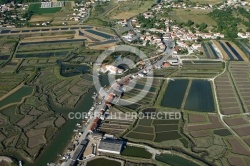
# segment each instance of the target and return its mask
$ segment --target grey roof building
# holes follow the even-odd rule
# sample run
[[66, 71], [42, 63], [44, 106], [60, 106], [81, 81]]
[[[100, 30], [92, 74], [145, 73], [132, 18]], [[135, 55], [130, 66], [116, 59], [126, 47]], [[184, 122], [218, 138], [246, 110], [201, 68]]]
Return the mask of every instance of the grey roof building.
[[101, 152], [109, 153], [120, 154], [124, 143], [122, 140], [112, 139], [109, 138], [101, 140], [99, 145], [98, 147], [98, 151]]

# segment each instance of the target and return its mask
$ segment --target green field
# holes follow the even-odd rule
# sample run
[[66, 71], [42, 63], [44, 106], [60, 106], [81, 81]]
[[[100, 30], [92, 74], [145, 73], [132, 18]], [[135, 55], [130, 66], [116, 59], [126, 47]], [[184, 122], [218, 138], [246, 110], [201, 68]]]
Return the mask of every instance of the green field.
[[152, 154], [149, 152], [144, 148], [129, 146], [127, 146], [123, 152], [121, 154], [125, 156], [137, 157], [149, 159], [152, 158]]
[[61, 9], [61, 7], [49, 8], [39, 8], [41, 7], [41, 3], [36, 3], [38, 4], [30, 4], [30, 6], [28, 10], [29, 11], [33, 12], [33, 14], [40, 14], [51, 13], [55, 13], [60, 11]]

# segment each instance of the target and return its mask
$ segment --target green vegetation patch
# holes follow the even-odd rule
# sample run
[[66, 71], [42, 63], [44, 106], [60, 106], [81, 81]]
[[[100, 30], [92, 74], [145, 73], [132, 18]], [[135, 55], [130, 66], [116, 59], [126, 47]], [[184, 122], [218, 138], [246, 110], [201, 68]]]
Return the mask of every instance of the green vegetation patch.
[[139, 125], [144, 126], [151, 126], [153, 120], [151, 119], [143, 118], [145, 119], [140, 119], [138, 123]]
[[220, 136], [229, 136], [233, 134], [227, 129], [220, 129], [218, 130], [214, 130], [213, 133]]
[[179, 132], [177, 131], [171, 131], [167, 132], [164, 132], [156, 133], [156, 136], [154, 141], [157, 142], [161, 142], [171, 140], [173, 140], [178, 139], [183, 137], [179, 134]]
[[161, 124], [178, 124], [179, 122], [179, 120], [162, 120], [156, 119], [158, 120], [154, 120], [153, 123], [154, 125]]
[[10, 122], [12, 123], [16, 123], [18, 121], [23, 118], [23, 115], [17, 113], [16, 110], [16, 106], [18, 105], [14, 105], [10, 106], [2, 110], [1, 113], [6, 116], [9, 117]]
[[153, 127], [137, 126], [133, 131], [145, 133], [149, 133], [150, 134], [154, 132], [154, 131]]
[[177, 156], [179, 155], [167, 154], [162, 154], [160, 155], [156, 155], [156, 160], [160, 161], [167, 164], [177, 166], [184, 166], [182, 165], [191, 166], [197, 166], [199, 165], [183, 157]]
[[189, 142], [186, 140], [188, 139], [182, 138], [180, 139], [179, 140], [184, 144], [182, 145], [186, 148], [188, 148]]
[[121, 163], [117, 161], [107, 159], [103, 158], [99, 158], [97, 159], [92, 160], [88, 162], [87, 161], [87, 166], [100, 166], [98, 165], [107, 166], [121, 166]]
[[30, 6], [28, 10], [29, 12], [33, 12], [33, 14], [40, 14], [51, 13], [55, 13], [60, 11], [61, 9], [61, 7], [49, 8], [41, 8], [41, 3], [38, 3], [34, 4], [30, 4]]
[[18, 90], [14, 93], [10, 95], [1, 101], [0, 102], [0, 108], [6, 105], [13, 103], [20, 102], [22, 99], [24, 97], [31, 94], [33, 90], [33, 88], [28, 86], [24, 86]]
[[127, 146], [121, 154], [125, 156], [127, 156], [136, 157], [149, 159], [152, 158], [152, 154], [149, 152], [144, 148], [139, 147]]
[[133, 139], [140, 139], [153, 141], [154, 137], [154, 135], [150, 134], [146, 134], [134, 132], [130, 132], [125, 136]]
[[174, 130], [178, 130], [178, 125], [155, 125], [155, 132], [169, 131]]

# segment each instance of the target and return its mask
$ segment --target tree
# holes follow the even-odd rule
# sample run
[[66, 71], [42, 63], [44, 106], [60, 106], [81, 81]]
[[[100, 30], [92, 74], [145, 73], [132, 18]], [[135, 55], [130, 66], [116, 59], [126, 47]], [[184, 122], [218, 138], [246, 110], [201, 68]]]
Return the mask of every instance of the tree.
[[193, 21], [189, 20], [188, 21], [186, 24], [186, 26], [190, 27], [195, 23]]
[[207, 28], [207, 24], [203, 23], [200, 24], [198, 29], [200, 30], [198, 31], [203, 31]]

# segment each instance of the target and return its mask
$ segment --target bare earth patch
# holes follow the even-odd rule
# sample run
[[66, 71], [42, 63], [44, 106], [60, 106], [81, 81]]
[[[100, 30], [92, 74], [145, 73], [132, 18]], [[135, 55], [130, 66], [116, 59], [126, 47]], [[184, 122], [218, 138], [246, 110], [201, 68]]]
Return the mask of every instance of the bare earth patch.
[[27, 115], [16, 124], [19, 126], [25, 126], [29, 124], [29, 123], [33, 121], [33, 116]]
[[189, 114], [189, 123], [205, 122], [206, 122], [206, 119], [204, 115], [193, 114]]
[[237, 165], [241, 166], [245, 165], [241, 158], [239, 157], [234, 156], [230, 156], [227, 158], [231, 166], [236, 166]]
[[212, 129], [219, 128], [223, 128], [223, 126], [220, 121], [216, 115], [209, 115], [209, 118], [211, 122], [211, 124], [207, 124], [195, 125], [188, 125], [187, 128], [188, 126], [188, 131], [196, 131], [201, 130]]
[[210, 135], [210, 132], [206, 130], [204, 130], [202, 131], [190, 132], [190, 135], [195, 138], [198, 137], [206, 137]]
[[224, 119], [226, 123], [230, 126], [241, 125], [249, 123], [243, 118], [241, 117], [237, 118], [226, 118]]
[[233, 139], [228, 139], [228, 141], [230, 144], [232, 148], [232, 152], [238, 154], [249, 156], [250, 156], [250, 152], [236, 139], [235, 138]]
[[56, 127], [60, 127], [65, 123], [65, 119], [62, 117], [58, 117], [55, 121], [55, 123]]
[[39, 135], [44, 135], [46, 128], [41, 128], [39, 129], [33, 129], [27, 132], [26, 133], [27, 137], [31, 137]]
[[250, 126], [244, 126], [246, 127], [233, 128], [234, 131], [240, 136], [245, 136], [250, 135]]
[[46, 140], [43, 135], [39, 135], [37, 136], [36, 136], [29, 138], [28, 143], [28, 147], [33, 148], [41, 144], [45, 144], [46, 142]]

